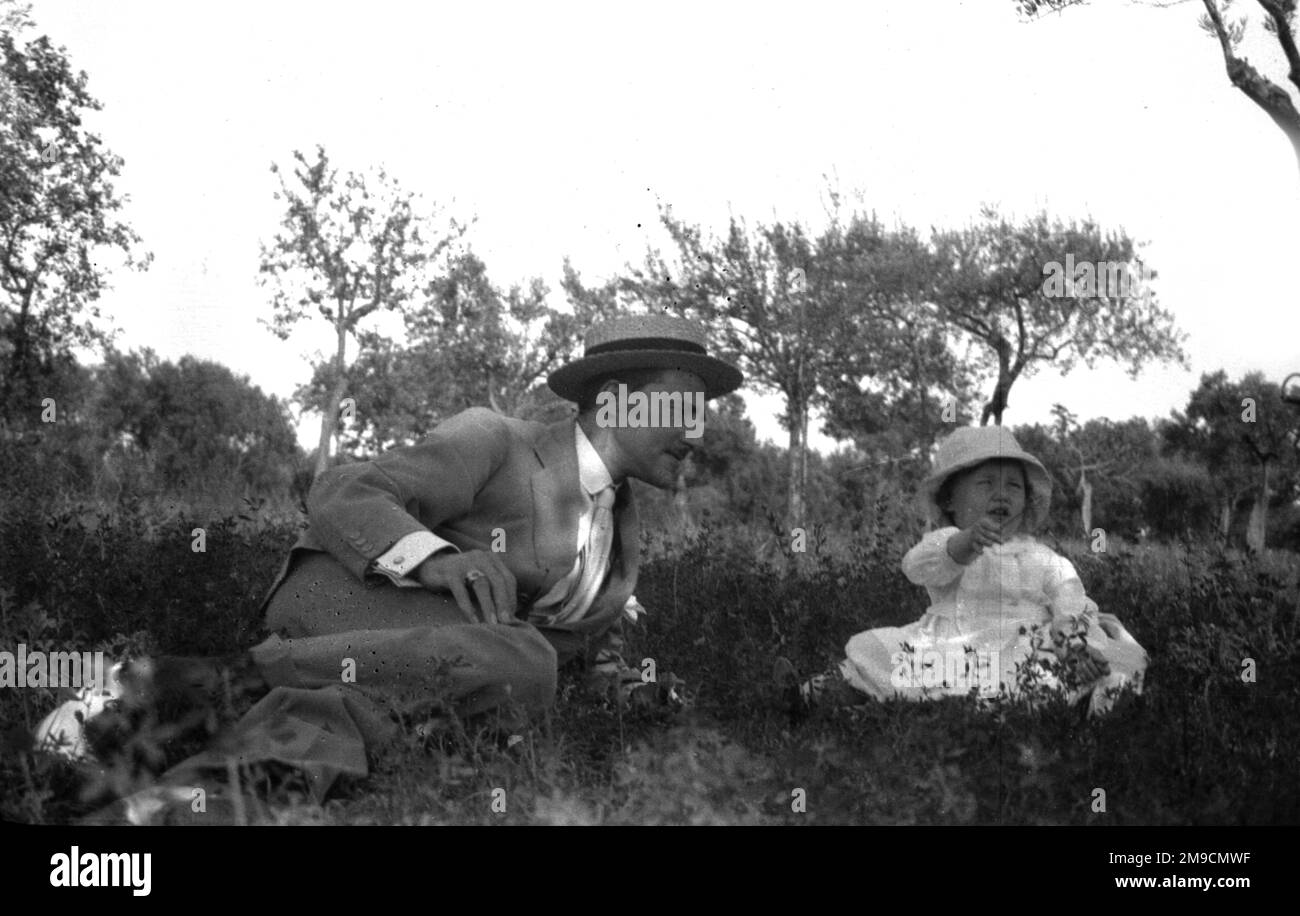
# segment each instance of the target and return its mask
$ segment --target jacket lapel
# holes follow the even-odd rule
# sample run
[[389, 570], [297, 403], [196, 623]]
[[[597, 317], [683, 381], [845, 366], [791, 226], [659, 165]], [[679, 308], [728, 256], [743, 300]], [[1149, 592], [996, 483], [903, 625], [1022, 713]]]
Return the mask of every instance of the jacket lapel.
[[[579, 519], [589, 505], [581, 486], [574, 434], [574, 421], [565, 421], [548, 427], [534, 445], [534, 451], [542, 467], [531, 476], [534, 507], [534, 546], [539, 566], [546, 572], [542, 593], [570, 571], [576, 559]], [[617, 534], [609, 577], [591, 609], [577, 627], [592, 626], [621, 611], [636, 582], [639, 565], [640, 541], [639, 519], [633, 496], [631, 481], [624, 481], [617, 494], [613, 510]]]
[[544, 591], [570, 571], [576, 558], [579, 519], [587, 504], [580, 485], [573, 419], [550, 425], [534, 444], [534, 452], [542, 467], [533, 473], [531, 482], [534, 507], [534, 548], [538, 563], [545, 574]]
[[620, 563], [613, 569], [614, 576], [624, 580], [633, 578], [639, 566], [640, 533], [638, 515], [633, 498], [631, 481], [624, 481], [615, 503], [614, 511], [618, 533], [617, 547]]

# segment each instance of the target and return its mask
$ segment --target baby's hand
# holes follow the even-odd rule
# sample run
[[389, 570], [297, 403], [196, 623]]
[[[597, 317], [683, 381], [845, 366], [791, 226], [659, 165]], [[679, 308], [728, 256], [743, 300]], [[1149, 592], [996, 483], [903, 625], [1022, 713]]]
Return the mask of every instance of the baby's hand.
[[1071, 655], [1076, 658], [1075, 673], [1081, 684], [1088, 684], [1110, 673], [1110, 666], [1103, 652], [1088, 642], [1086, 637], [1087, 623], [1077, 618], [1063, 617], [1052, 622], [1050, 629], [1057, 657], [1063, 664]]
[[952, 536], [947, 543], [947, 551], [954, 561], [962, 565], [968, 565], [988, 547], [1003, 542], [1001, 526], [991, 518], [984, 517], [974, 524]]
[[1110, 673], [1110, 666], [1103, 653], [1095, 647], [1085, 643], [1082, 652], [1077, 658], [1075, 672], [1080, 683], [1086, 685], [1098, 680]]
[[1080, 646], [1086, 642], [1087, 622], [1080, 617], [1075, 615], [1061, 615], [1054, 618], [1050, 623], [1049, 630], [1054, 650], [1059, 658], [1064, 659], [1072, 646]]

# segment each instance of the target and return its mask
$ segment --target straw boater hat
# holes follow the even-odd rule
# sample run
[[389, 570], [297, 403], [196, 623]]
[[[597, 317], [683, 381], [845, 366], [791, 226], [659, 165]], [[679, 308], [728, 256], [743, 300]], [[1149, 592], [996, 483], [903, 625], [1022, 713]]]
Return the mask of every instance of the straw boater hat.
[[692, 372], [705, 382], [705, 398], [710, 399], [735, 391], [744, 381], [739, 369], [707, 354], [705, 330], [698, 322], [673, 316], [650, 314], [617, 318], [593, 326], [586, 336], [584, 356], [561, 367], [549, 376], [548, 384], [555, 393], [570, 401], [580, 401], [588, 383], [597, 377], [621, 370], [644, 369], [677, 369]]
[[1030, 490], [1030, 497], [1025, 507], [1026, 531], [1036, 530], [1046, 519], [1050, 503], [1052, 484], [1046, 469], [1038, 459], [1022, 450], [1012, 433], [1003, 426], [959, 428], [938, 444], [933, 469], [921, 485], [920, 500], [928, 518], [937, 526], [947, 525], [944, 510], [938, 503], [938, 495], [944, 483], [956, 473], [994, 459], [1010, 459], [1019, 461], [1024, 465]]

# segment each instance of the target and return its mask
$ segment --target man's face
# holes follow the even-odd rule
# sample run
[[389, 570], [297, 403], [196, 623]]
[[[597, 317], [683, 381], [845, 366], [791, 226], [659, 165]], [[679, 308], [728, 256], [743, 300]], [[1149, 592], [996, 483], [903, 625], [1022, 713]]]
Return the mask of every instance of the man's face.
[[953, 486], [949, 510], [957, 527], [965, 529], [987, 516], [1001, 526], [1003, 537], [1013, 536], [1023, 528], [1023, 516], [1026, 504], [1025, 474], [1023, 465], [1019, 461], [995, 459], [983, 463], [961, 474]]
[[[613, 433], [627, 474], [660, 489], [671, 489], [674, 485], [682, 462], [694, 447], [702, 441], [707, 413], [703, 396], [705, 389], [704, 381], [692, 372], [671, 369], [658, 372], [649, 383], [638, 389], [648, 402], [655, 402], [654, 394], [660, 393], [657, 403], [664, 409], [651, 412], [650, 416], [663, 421], [664, 425], [628, 425], [613, 428]], [[675, 393], [683, 411], [673, 408], [670, 418], [667, 406]], [[629, 390], [629, 401], [640, 396]]]

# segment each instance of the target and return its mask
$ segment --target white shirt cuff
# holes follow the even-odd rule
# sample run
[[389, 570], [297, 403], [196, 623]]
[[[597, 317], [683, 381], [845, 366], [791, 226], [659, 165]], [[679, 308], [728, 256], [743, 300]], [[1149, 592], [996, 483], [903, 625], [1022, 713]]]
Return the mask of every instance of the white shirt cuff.
[[429, 531], [415, 531], [398, 540], [390, 549], [375, 560], [373, 566], [375, 572], [383, 574], [400, 587], [420, 587], [419, 582], [409, 578], [409, 574], [419, 567], [429, 557], [444, 550], [450, 549], [459, 552], [459, 547]]

